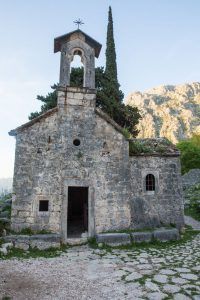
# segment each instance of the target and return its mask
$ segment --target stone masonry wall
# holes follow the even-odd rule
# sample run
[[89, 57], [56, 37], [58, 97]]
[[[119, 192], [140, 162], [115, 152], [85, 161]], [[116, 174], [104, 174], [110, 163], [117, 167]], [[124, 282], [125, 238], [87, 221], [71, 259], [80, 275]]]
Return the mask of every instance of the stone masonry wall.
[[[59, 167], [59, 154], [58, 150], [60, 143], [57, 124], [57, 113], [55, 113], [48, 117], [17, 134], [16, 139], [15, 169], [14, 173], [13, 194], [14, 192], [12, 210], [12, 228], [15, 230], [19, 230], [23, 228], [30, 227], [36, 230], [44, 229], [48, 230], [50, 229], [54, 232], [59, 232], [60, 228], [61, 198], [61, 192], [60, 188], [61, 184], [61, 175]], [[49, 200], [49, 212], [39, 212], [39, 200]]]
[[[65, 242], [67, 238], [68, 186], [88, 187], [89, 236], [105, 231], [132, 228], [152, 227], [170, 224], [175, 224], [181, 228], [183, 224], [183, 209], [179, 157], [165, 157], [141, 156], [129, 157], [129, 143], [117, 129], [99, 114], [95, 107], [95, 101], [96, 97], [95, 90], [84, 88], [58, 88], [58, 109], [32, 123], [27, 123], [21, 128], [17, 130], [14, 180], [13, 184], [12, 229], [19, 231], [23, 228], [31, 227], [34, 231], [44, 229], [56, 233], [61, 233]], [[145, 177], [149, 172], [156, 177], [156, 192], [145, 192]], [[39, 212], [39, 200], [49, 200], [49, 212]], [[76, 146], [72, 143], [76, 139], [80, 140], [80, 145]]]
[[[183, 212], [183, 204], [179, 157], [168, 157], [136, 156], [130, 158], [131, 162], [131, 199], [130, 201], [131, 205], [132, 227], [134, 228], [155, 227], [165, 225], [175, 224], [180, 228], [184, 225]], [[155, 191], [146, 191], [145, 180], [147, 174], [153, 174], [155, 177]]]
[[[59, 127], [62, 132], [64, 159], [62, 163], [62, 176], [64, 184], [63, 189], [64, 212], [63, 215], [63, 231], [66, 227], [67, 199], [67, 190], [68, 186], [89, 186], [89, 232], [91, 236], [96, 232], [119, 229], [128, 227], [130, 223], [130, 213], [128, 197], [129, 193], [129, 168], [128, 143], [125, 139], [122, 134], [115, 130], [113, 126], [96, 114], [95, 109], [95, 94], [88, 90], [86, 94], [74, 93], [75, 89], [68, 89], [66, 101], [65, 92], [59, 92], [59, 99], [58, 103], [59, 109]], [[80, 140], [80, 147], [73, 146], [73, 140], [77, 138]]]
[[[89, 234], [92, 235], [96, 232], [119, 229], [128, 227], [130, 223], [129, 191], [129, 167], [128, 144], [123, 135], [114, 129], [114, 127], [95, 113], [95, 93], [85, 89], [68, 88], [67, 91], [58, 91], [58, 112], [33, 124], [17, 134], [15, 166], [14, 187], [15, 198], [12, 209], [12, 229], [17, 230], [28, 227], [36, 230], [45, 229], [54, 232], [61, 232], [67, 239], [67, 200], [69, 186], [89, 186]], [[49, 200], [49, 212], [38, 212], [39, 200]], [[80, 139], [80, 146], [73, 146], [73, 139]]]

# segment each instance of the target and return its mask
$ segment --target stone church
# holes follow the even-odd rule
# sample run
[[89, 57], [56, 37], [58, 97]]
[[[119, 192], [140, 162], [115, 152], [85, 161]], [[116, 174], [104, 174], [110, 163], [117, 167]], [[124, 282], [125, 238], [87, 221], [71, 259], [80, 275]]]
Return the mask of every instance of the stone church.
[[[54, 39], [54, 53], [61, 51], [60, 74], [60, 79], [57, 91], [57, 106], [29, 122], [9, 132], [10, 136], [15, 136], [16, 142], [12, 212], [12, 229], [19, 232], [24, 228], [30, 228], [36, 231], [46, 230], [54, 233], [60, 233], [64, 242], [69, 238], [87, 236], [91, 237], [98, 233], [117, 230], [156, 227], [173, 224], [179, 229], [184, 225], [179, 153], [175, 147], [163, 139], [141, 140], [129, 140], [124, 137], [122, 128], [100, 109], [95, 106], [96, 97], [95, 84], [95, 57], [98, 58], [101, 48], [102, 45], [79, 29]], [[84, 66], [84, 83], [82, 88], [70, 86], [70, 66], [75, 54], [79, 55]], [[132, 153], [129, 147], [137, 144], [150, 145], [151, 152], [143, 151]]]

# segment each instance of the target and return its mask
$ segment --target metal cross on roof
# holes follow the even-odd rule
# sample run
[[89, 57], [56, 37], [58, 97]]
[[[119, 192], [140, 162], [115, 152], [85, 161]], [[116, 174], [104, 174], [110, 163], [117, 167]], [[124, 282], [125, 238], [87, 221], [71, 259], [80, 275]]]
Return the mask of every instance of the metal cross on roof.
[[79, 29], [79, 25], [80, 26], [84, 24], [82, 20], [80, 18], [74, 21], [75, 25], [76, 24], [78, 28], [76, 29]]

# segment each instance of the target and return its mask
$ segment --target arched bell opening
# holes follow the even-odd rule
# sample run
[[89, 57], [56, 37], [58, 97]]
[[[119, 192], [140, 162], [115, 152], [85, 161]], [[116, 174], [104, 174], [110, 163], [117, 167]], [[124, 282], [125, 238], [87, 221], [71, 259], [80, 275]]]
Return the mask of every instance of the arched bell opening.
[[82, 50], [78, 49], [74, 49], [73, 52], [71, 61], [70, 66], [70, 86], [79, 87], [84, 87], [85, 85], [85, 59]]

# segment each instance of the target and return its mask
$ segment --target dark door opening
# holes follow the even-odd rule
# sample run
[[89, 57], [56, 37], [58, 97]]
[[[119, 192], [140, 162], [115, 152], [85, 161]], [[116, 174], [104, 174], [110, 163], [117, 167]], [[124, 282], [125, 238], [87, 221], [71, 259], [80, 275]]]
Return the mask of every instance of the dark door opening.
[[68, 187], [68, 209], [67, 230], [68, 231], [67, 235], [70, 239], [71, 238], [81, 237], [82, 233], [84, 233], [88, 231], [88, 187]]

